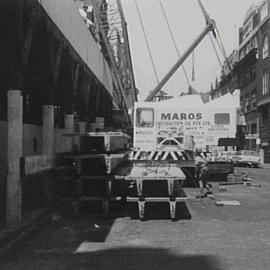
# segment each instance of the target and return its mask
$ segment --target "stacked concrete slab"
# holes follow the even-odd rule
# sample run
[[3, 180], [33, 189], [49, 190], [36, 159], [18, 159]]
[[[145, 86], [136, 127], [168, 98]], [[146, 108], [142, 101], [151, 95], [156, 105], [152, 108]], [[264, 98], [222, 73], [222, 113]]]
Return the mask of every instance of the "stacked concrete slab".
[[122, 132], [91, 132], [89, 133], [79, 133], [67, 134], [66, 136], [72, 137], [74, 148], [71, 153], [66, 153], [64, 157], [73, 167], [74, 175], [66, 176], [65, 179], [67, 182], [72, 183], [71, 194], [72, 200], [75, 200], [78, 205], [80, 201], [101, 202], [104, 215], [108, 214], [110, 201], [121, 200], [122, 194], [115, 186], [119, 185], [120, 179], [116, 180], [113, 176], [113, 170], [122, 163], [128, 159], [128, 149], [130, 137]]

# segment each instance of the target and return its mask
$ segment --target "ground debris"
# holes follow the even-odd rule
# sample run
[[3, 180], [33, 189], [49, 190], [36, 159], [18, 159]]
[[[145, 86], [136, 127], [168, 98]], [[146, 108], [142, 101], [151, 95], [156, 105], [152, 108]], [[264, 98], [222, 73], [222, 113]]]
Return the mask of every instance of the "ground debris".
[[247, 182], [242, 184], [246, 185], [244, 186], [255, 187], [263, 187], [259, 184], [254, 184]]
[[227, 190], [227, 188], [223, 185], [219, 185], [218, 189], [220, 190], [218, 191], [226, 192]]
[[220, 182], [219, 185], [220, 186], [235, 185], [242, 185], [246, 182], [240, 181], [237, 181], [233, 182]]
[[207, 198], [213, 199], [214, 201], [215, 197], [213, 194], [212, 194], [207, 194]]
[[216, 201], [216, 205], [219, 206], [239, 206], [240, 204], [240, 202], [235, 200], [226, 200], [222, 201]]

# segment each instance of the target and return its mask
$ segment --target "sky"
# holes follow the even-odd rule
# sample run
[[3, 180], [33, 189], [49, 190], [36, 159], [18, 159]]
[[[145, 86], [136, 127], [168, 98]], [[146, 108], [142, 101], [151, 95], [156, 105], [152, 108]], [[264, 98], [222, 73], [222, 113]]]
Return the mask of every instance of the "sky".
[[[178, 60], [178, 56], [169, 31], [158, 0], [122, 0], [125, 17], [128, 25], [128, 29], [132, 58], [133, 67], [135, 75], [136, 86], [139, 90], [139, 100], [144, 100], [149, 93], [158, 84], [147, 48], [135, 3], [137, 1], [153, 59], [158, 76], [159, 81], [163, 78], [170, 69]], [[205, 27], [205, 21], [198, 4], [196, 0], [161, 0], [164, 8], [180, 54], [184, 52], [198, 36]], [[246, 13], [248, 9], [252, 4], [256, 4], [261, 1], [255, 0], [202, 0], [203, 3], [210, 17], [215, 20], [223, 42], [226, 51], [228, 56], [238, 45], [238, 31], [242, 24]], [[220, 79], [220, 74], [221, 68], [211, 44], [209, 37], [205, 37], [195, 50], [194, 55], [194, 61], [195, 81], [191, 84], [198, 92], [205, 92], [210, 90], [211, 83], [215, 84], [216, 78]], [[187, 92], [188, 85], [181, 67], [176, 72], [162, 89], [170, 95], [178, 96], [183, 92]], [[191, 81], [192, 69], [192, 55], [183, 63]]]

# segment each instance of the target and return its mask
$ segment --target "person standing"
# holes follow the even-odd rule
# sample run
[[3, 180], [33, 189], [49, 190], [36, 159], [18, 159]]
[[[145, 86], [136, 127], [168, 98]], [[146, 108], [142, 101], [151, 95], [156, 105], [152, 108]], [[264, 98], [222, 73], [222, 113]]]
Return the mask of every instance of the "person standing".
[[205, 197], [209, 194], [212, 194], [210, 187], [207, 183], [208, 169], [208, 163], [203, 153], [201, 148], [196, 148], [195, 151], [195, 156], [194, 160], [195, 166], [195, 176], [198, 181], [200, 189], [200, 195], [201, 197]]

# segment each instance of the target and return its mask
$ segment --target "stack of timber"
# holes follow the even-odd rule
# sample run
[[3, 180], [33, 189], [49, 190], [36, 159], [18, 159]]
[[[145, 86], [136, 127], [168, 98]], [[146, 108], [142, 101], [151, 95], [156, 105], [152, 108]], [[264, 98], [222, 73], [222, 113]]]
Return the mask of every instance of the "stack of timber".
[[128, 159], [128, 149], [130, 137], [124, 133], [120, 132], [91, 132], [89, 133], [80, 133], [66, 134], [66, 136], [72, 137], [73, 143], [73, 149], [72, 153], [67, 153], [63, 156], [74, 167], [74, 174], [69, 177], [65, 177], [66, 181], [72, 182], [72, 195], [73, 201], [77, 202], [77, 206], [81, 202], [85, 201], [92, 202], [101, 202], [103, 215], [108, 216], [110, 201], [122, 200], [122, 191], [119, 187], [120, 179], [115, 179], [112, 173], [115, 168]]

